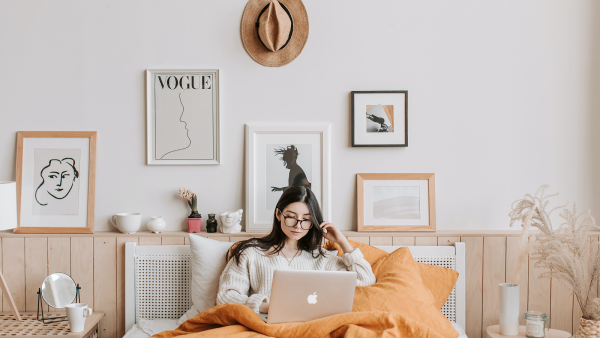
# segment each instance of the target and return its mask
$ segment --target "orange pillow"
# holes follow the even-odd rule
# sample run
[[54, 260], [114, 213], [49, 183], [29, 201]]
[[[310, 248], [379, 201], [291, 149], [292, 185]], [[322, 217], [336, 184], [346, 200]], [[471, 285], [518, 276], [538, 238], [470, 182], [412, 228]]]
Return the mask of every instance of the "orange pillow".
[[399, 313], [427, 326], [446, 338], [458, 338], [458, 333], [450, 322], [436, 306], [432, 294], [424, 285], [419, 270], [418, 263], [414, 261], [409, 249], [405, 247], [397, 250], [380, 260], [372, 267], [378, 281], [374, 285], [367, 287], [356, 287], [352, 312], [371, 311], [382, 311]]
[[[439, 309], [443, 307], [453, 289], [458, 277], [458, 272], [454, 270], [446, 268], [415, 262], [424, 285], [431, 293], [434, 299], [435, 306]], [[376, 278], [378, 273], [375, 273], [374, 266], [380, 259], [389, 256], [387, 252], [364, 243], [349, 240], [350, 245], [354, 248], [358, 247], [372, 267]], [[338, 250], [338, 256], [341, 256], [343, 252], [340, 246], [333, 242], [329, 241], [325, 243], [324, 248], [328, 250]]]

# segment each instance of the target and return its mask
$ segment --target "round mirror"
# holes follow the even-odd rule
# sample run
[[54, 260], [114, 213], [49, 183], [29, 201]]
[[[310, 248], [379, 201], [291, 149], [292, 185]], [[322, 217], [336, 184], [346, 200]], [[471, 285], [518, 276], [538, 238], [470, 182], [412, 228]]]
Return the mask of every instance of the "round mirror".
[[54, 308], [63, 308], [67, 305], [71, 304], [75, 299], [77, 290], [75, 282], [69, 275], [62, 273], [53, 273], [46, 278], [43, 283], [41, 289], [42, 296], [45, 302], [50, 306]]

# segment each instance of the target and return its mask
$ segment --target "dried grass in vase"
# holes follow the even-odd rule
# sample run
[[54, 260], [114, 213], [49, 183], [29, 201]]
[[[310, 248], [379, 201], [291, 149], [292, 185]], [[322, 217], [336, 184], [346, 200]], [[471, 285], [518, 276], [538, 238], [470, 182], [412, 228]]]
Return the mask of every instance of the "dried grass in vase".
[[[530, 256], [535, 262], [535, 267], [549, 269], [541, 274], [541, 278], [555, 278], [561, 282], [574, 294], [582, 311], [582, 318], [595, 321], [600, 320], [600, 298], [591, 299], [596, 295], [591, 290], [596, 286], [600, 276], [600, 252], [597, 244], [592, 246], [588, 233], [595, 222], [589, 211], [579, 212], [576, 202], [571, 209], [566, 208], [567, 204], [549, 209], [550, 198], [559, 194], [546, 194], [547, 185], [542, 185], [533, 196], [528, 194], [522, 199], [515, 201], [512, 205], [510, 227], [520, 221], [522, 226], [522, 245], [517, 269], [519, 274], [530, 251]], [[554, 227], [550, 217], [553, 212], [562, 208], [559, 215], [564, 221], [558, 227]], [[542, 231], [529, 240], [529, 231], [532, 227]]]

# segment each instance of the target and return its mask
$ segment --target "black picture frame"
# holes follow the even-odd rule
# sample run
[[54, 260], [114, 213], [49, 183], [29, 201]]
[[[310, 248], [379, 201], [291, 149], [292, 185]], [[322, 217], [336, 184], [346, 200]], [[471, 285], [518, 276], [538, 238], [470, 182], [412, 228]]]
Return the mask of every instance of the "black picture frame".
[[[351, 91], [351, 129], [352, 147], [408, 147], [408, 90], [381, 90], [379, 91]], [[367, 133], [366, 129], [363, 131], [359, 131], [356, 126], [358, 118], [356, 109], [360, 107], [355, 106], [357, 94], [398, 94], [403, 95], [404, 99], [403, 105], [404, 113], [403, 119], [397, 120], [394, 116], [394, 121], [399, 121], [403, 120], [404, 124], [403, 133], [404, 131], [404, 137], [393, 135], [396, 137], [388, 137], [395, 142], [385, 143], [379, 143], [375, 144], [371, 143], [365, 143], [358, 140], [357, 133], [362, 132]], [[398, 142], [398, 137], [404, 141]]]

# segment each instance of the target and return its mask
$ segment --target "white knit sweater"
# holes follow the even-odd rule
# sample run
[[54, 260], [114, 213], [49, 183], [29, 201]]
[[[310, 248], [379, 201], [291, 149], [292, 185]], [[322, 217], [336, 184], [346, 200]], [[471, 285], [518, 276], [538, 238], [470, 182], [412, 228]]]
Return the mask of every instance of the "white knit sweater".
[[338, 257], [335, 252], [324, 250], [326, 253], [325, 257], [321, 256], [314, 258], [311, 253], [304, 251], [293, 259], [291, 265], [288, 265], [288, 261], [280, 255], [270, 257], [257, 247], [251, 247], [244, 250], [240, 256], [239, 266], [233, 258], [227, 264], [220, 278], [219, 289], [216, 300], [217, 304], [232, 303], [245, 304], [258, 313], [263, 300], [269, 300], [272, 284], [274, 269], [309, 270], [336, 271], [342, 270], [353, 271], [357, 272], [357, 286], [369, 286], [377, 282], [370, 265], [365, 259], [360, 249], [356, 248], [351, 252]]

